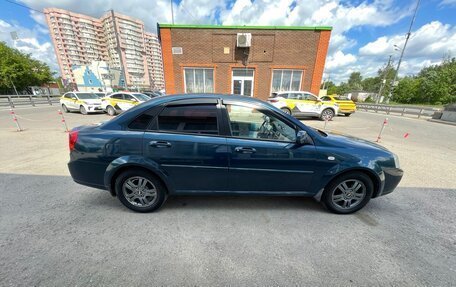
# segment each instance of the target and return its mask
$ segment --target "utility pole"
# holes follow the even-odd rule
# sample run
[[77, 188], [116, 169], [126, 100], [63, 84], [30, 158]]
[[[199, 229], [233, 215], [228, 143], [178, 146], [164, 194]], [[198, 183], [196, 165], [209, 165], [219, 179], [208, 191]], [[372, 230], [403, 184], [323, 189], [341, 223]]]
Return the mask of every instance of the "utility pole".
[[388, 62], [384, 71], [384, 76], [382, 80], [382, 81], [378, 94], [376, 101], [377, 105], [379, 102], [383, 102], [383, 100], [381, 94], [386, 84], [386, 80], [388, 73], [389, 68], [391, 63], [392, 55], [390, 55], [389, 58]]
[[411, 30], [416, 18], [417, 11], [420, 3], [420, 0], [417, 0], [416, 6], [414, 12], [410, 25], [408, 32], [406, 35], [406, 39], [403, 47], [401, 53], [398, 63], [393, 81], [390, 88], [389, 94], [386, 100], [387, 105], [388, 104], [392, 95], [394, 88], [398, 75], [398, 73], [401, 63], [407, 44], [411, 34]]
[[121, 74], [123, 74], [124, 82], [124, 87], [128, 88], [127, 83], [125, 68], [123, 61], [121, 49], [120, 44], [120, 38], [116, 23], [115, 16], [113, 9], [110, 9], [114, 28], [114, 33], [115, 31], [117, 45], [116, 46], [118, 52]]
[[174, 26], [174, 17], [173, 6], [173, 2], [174, 1], [170, 0], [171, 9], [172, 23]]

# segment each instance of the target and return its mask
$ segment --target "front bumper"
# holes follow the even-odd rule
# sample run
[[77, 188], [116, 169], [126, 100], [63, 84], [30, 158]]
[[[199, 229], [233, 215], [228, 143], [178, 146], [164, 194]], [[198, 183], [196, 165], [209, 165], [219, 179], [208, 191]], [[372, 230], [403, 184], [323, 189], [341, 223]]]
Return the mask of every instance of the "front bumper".
[[396, 168], [385, 168], [383, 169], [384, 175], [384, 181], [383, 188], [379, 196], [385, 195], [390, 193], [394, 191], [394, 190], [402, 179], [404, 173], [402, 169]]
[[86, 111], [90, 113], [104, 112], [103, 111], [103, 110], [101, 106], [102, 105], [87, 105], [86, 107]]

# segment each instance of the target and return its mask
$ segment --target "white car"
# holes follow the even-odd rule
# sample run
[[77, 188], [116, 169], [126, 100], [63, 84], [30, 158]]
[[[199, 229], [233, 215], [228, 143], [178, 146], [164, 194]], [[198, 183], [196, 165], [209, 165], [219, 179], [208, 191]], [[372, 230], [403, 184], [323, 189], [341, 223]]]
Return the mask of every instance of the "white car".
[[78, 111], [82, 114], [94, 113], [103, 111], [101, 105], [101, 99], [94, 94], [89, 92], [66, 92], [60, 99], [60, 104], [64, 112]]
[[101, 99], [101, 105], [102, 109], [112, 116], [120, 112], [128, 110], [134, 106], [151, 99], [149, 96], [140, 93], [126, 92], [117, 92]]
[[304, 116], [317, 117], [323, 120], [331, 120], [334, 116], [338, 114], [339, 108], [338, 103], [323, 101], [313, 94], [309, 92], [301, 91], [285, 91], [279, 92], [272, 93], [272, 96], [268, 100], [269, 103], [280, 109], [285, 113], [298, 117], [299, 116]]

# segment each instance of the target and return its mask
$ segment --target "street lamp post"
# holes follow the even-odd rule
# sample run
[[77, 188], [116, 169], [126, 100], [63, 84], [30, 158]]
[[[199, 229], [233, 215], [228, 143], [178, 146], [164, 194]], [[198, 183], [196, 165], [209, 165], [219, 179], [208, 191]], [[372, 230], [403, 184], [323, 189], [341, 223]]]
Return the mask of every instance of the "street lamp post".
[[393, 81], [390, 88], [389, 94], [386, 100], [387, 105], [388, 104], [391, 98], [394, 87], [396, 84], [398, 73], [402, 60], [407, 44], [411, 34], [411, 30], [413, 25], [416, 18], [417, 11], [421, 0], [417, 0], [416, 6], [414, 12], [410, 25], [408, 32], [406, 35], [406, 39], [403, 48], [400, 48], [396, 46], [394, 46], [400, 49], [401, 49], [401, 53], [395, 73]]

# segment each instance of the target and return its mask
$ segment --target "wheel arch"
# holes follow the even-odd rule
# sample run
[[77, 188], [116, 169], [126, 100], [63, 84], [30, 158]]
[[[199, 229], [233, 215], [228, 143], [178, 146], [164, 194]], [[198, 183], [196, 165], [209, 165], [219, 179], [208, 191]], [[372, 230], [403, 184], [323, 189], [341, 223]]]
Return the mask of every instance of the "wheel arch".
[[372, 195], [372, 199], [373, 198], [377, 197], [382, 189], [383, 182], [382, 181], [380, 176], [374, 171], [370, 169], [361, 167], [356, 167], [354, 168], [346, 169], [338, 173], [333, 175], [326, 183], [321, 189], [325, 190], [327, 186], [328, 186], [340, 177], [345, 175], [349, 173], [358, 172], [362, 173], [368, 176], [371, 180], [374, 186], [374, 190]]
[[110, 164], [106, 170], [104, 178], [104, 184], [112, 196], [116, 196], [115, 187], [115, 180], [118, 175], [125, 171], [129, 169], [140, 169], [150, 173], [158, 178], [165, 187], [168, 194], [173, 192], [173, 188], [170, 182], [166, 173], [160, 169], [159, 165], [155, 162], [143, 157], [135, 157], [125, 156], [127, 157], [122, 157], [115, 160]]

